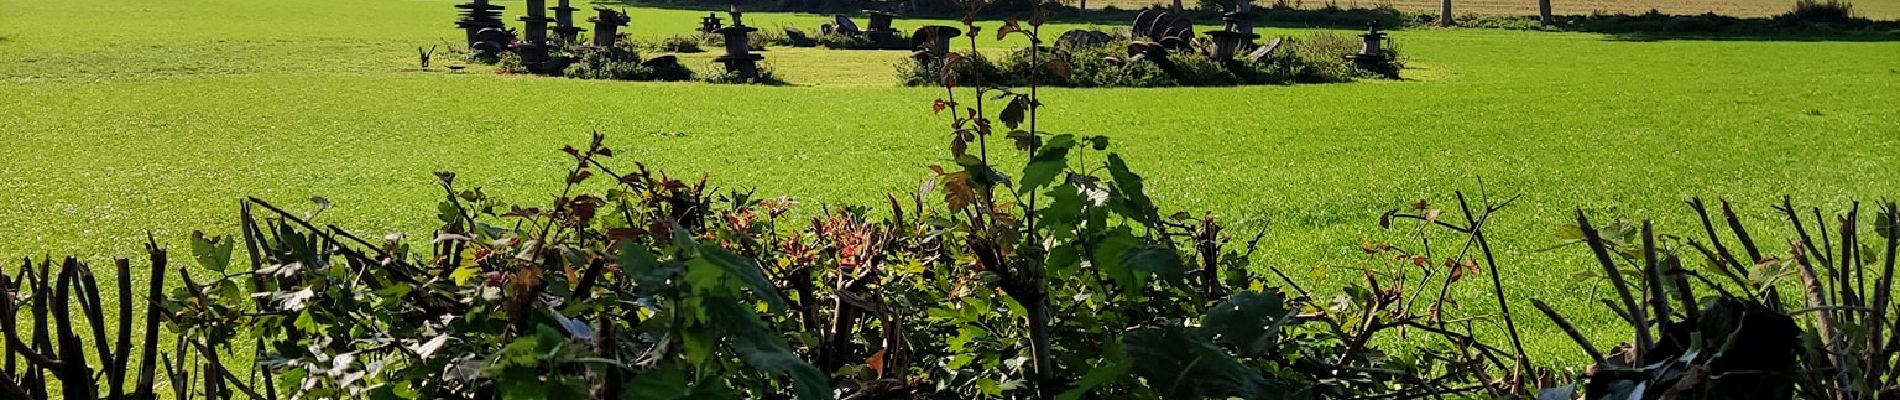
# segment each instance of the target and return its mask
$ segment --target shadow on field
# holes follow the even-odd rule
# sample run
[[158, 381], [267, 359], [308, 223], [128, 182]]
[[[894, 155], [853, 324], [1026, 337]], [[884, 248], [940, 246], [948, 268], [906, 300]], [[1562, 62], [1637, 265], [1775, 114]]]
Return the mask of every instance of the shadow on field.
[[[1300, 9], [1280, 7], [1264, 7], [1254, 10], [1260, 16], [1253, 24], [1258, 27], [1362, 29], [1370, 22], [1376, 22], [1387, 30], [1401, 29], [1416, 24], [1416, 18], [1391, 8], [1351, 8], [1329, 7], [1313, 9]], [[1100, 9], [1085, 11], [1066, 6], [1060, 9], [1050, 10], [1050, 24], [1126, 26], [1132, 24], [1134, 17], [1144, 9]], [[697, 3], [701, 0], [597, 0], [595, 4], [706, 12], [723, 12], [728, 10], [728, 3]], [[863, 12], [857, 7], [809, 8], [785, 5], [775, 1], [754, 1], [738, 2], [742, 10], [800, 13], [818, 16], [843, 15], [855, 18], [863, 17]], [[963, 18], [961, 14], [951, 9], [899, 7], [900, 18], [956, 20]], [[1191, 9], [1187, 11], [1189, 20], [1205, 25], [1222, 25], [1222, 11]], [[1006, 18], [1027, 15], [1027, 10], [988, 9], [980, 17], [986, 22], [994, 23]], [[1199, 0], [1187, 0], [1190, 6]]]
[[[1855, 16], [1848, 9], [1830, 10], [1824, 8], [1820, 11], [1798, 10], [1771, 17], [1736, 17], [1713, 14], [1689, 15], [1664, 14], [1654, 11], [1638, 14], [1555, 15], [1551, 27], [1542, 27], [1534, 16], [1462, 16], [1454, 24], [1464, 27], [1516, 30], [1549, 30], [1607, 34], [1607, 40], [1638, 42], [1689, 40], [1714, 41], [1874, 42], [1900, 41], [1900, 21], [1877, 21]], [[1370, 8], [1344, 8], [1333, 6], [1309, 9], [1268, 6], [1254, 10], [1260, 16], [1253, 24], [1258, 27], [1338, 29], [1363, 29], [1369, 22], [1377, 22], [1383, 29], [1392, 30], [1435, 25], [1435, 15], [1409, 13], [1386, 7]], [[790, 12], [818, 16], [843, 15], [858, 19], [864, 12], [846, 5], [852, 2], [819, 0], [818, 5], [810, 6], [802, 0], [738, 0], [741, 9], [771, 12]], [[1097, 9], [1084, 12], [1071, 7], [1050, 10], [1050, 23], [1079, 25], [1129, 26], [1141, 9]], [[722, 13], [728, 9], [728, 3], [715, 3], [704, 0], [597, 0], [598, 4]], [[954, 20], [962, 18], [957, 12], [932, 6], [900, 7], [898, 11], [903, 19], [931, 19]], [[1220, 25], [1222, 16], [1219, 10], [1190, 9], [1186, 13], [1189, 20], [1206, 25]], [[979, 17], [986, 24], [1025, 14], [1005, 7], [991, 9]], [[1201, 0], [1183, 0], [1198, 6]], [[1021, 0], [998, 0], [998, 4]]]
[[1628, 41], [1704, 40], [1751, 41], [1853, 41], [1860, 42], [1883, 41], [1900, 41], [1900, 21], [1877, 21], [1855, 16], [1850, 9], [1830, 9], [1824, 10], [1798, 9], [1788, 13], [1771, 17], [1754, 17], [1744, 18], [1712, 14], [1690, 15], [1668, 15], [1655, 12], [1633, 15], [1585, 15], [1557, 17], [1554, 25], [1564, 30], [1609, 34], [1610, 40]]
[[1606, 35], [1606, 40], [1615, 41], [1639, 42], [1682, 41], [1776, 41], [1799, 42], [1879, 42], [1900, 41], [1900, 33], [1855, 33], [1833, 34], [1738, 33], [1725, 33], [1719, 34], [1697, 33], [1639, 32]]

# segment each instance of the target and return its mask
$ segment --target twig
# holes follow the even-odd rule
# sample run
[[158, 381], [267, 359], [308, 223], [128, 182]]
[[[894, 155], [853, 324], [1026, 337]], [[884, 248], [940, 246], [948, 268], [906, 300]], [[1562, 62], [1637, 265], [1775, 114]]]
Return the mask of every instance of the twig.
[[1565, 318], [1541, 300], [1533, 298], [1531, 301], [1534, 307], [1544, 314], [1555, 323], [1595, 362], [1601, 362], [1607, 358], [1572, 324]]
[[[1471, 230], [1473, 238], [1478, 244], [1480, 250], [1483, 255], [1490, 270], [1490, 277], [1494, 287], [1493, 293], [1503, 318], [1516, 355], [1517, 366], [1521, 369], [1528, 368], [1530, 362], [1522, 344], [1521, 338], [1503, 293], [1500, 274], [1493, 252], [1490, 248], [1484, 232], [1482, 222], [1473, 215], [1466, 197], [1462, 192], [1458, 192], [1457, 197]], [[1488, 205], [1485, 213], [1486, 217], [1496, 210]], [[1513, 382], [1512, 388], [1520, 386]]]
[[1627, 312], [1626, 319], [1635, 330], [1637, 342], [1637, 346], [1631, 350], [1635, 360], [1642, 360], [1641, 355], [1655, 344], [1647, 327], [1647, 320], [1642, 306], [1635, 299], [1630, 289], [1623, 279], [1606, 246], [1595, 227], [1591, 223], [1580, 208], [1576, 213], [1580, 228], [1586, 240], [1620, 297]]

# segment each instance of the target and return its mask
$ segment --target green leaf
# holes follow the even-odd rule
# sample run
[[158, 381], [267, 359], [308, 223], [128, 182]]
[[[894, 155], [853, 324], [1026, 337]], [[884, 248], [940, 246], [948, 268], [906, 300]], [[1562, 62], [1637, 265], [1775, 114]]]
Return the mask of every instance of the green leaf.
[[1054, 181], [1067, 167], [1067, 155], [1075, 143], [1074, 136], [1065, 134], [1055, 136], [1040, 148], [1027, 164], [1017, 189], [1019, 194], [1027, 194]]
[[1202, 337], [1188, 333], [1179, 327], [1152, 327], [1138, 330], [1124, 336], [1123, 344], [1133, 368], [1133, 372], [1147, 380], [1151, 388], [1162, 394], [1162, 398], [1179, 398], [1186, 399], [1239, 397], [1249, 399], [1276, 399], [1282, 391], [1266, 379], [1264, 372], [1244, 365]]
[[470, 264], [455, 269], [450, 275], [451, 279], [459, 286], [463, 286], [467, 285], [469, 281], [481, 274], [481, 270], [477, 265]]
[[1047, 255], [1045, 264], [1049, 270], [1049, 275], [1053, 277], [1063, 277], [1072, 276], [1079, 269], [1080, 259], [1080, 255], [1076, 246], [1068, 245], [1060, 245], [1051, 249]]
[[1092, 389], [1118, 380], [1127, 375], [1132, 368], [1119, 343], [1110, 342], [1104, 352], [1104, 358], [1093, 368], [1081, 378], [1073, 384], [1073, 388], [1058, 395], [1055, 400], [1075, 400], [1087, 395]]
[[688, 267], [685, 274], [685, 281], [695, 292], [713, 294], [720, 286], [721, 279], [726, 275], [725, 268], [715, 264], [710, 260], [702, 257], [688, 262]]
[[724, 268], [725, 272], [737, 277], [751, 287], [755, 296], [762, 298], [769, 304], [774, 312], [782, 312], [786, 307], [785, 301], [778, 291], [776, 286], [765, 276], [759, 264], [749, 259], [740, 256], [722, 248], [708, 246], [701, 250], [701, 259], [708, 261], [712, 264]]
[[800, 359], [796, 354], [761, 321], [753, 309], [730, 299], [709, 299], [707, 304], [714, 326], [721, 330], [748, 365], [768, 372], [790, 376], [798, 399], [803, 400], [826, 400], [833, 399], [828, 375]]
[[1146, 286], [1144, 281], [1138, 280], [1138, 275], [1124, 263], [1123, 254], [1136, 247], [1140, 246], [1141, 240], [1133, 235], [1129, 228], [1124, 226], [1110, 230], [1097, 246], [1092, 258], [1093, 266], [1098, 269], [1111, 280], [1115, 282], [1123, 288], [1125, 293], [1132, 294], [1138, 293], [1140, 289]]
[[1279, 328], [1289, 313], [1285, 308], [1283, 296], [1275, 292], [1244, 291], [1233, 295], [1210, 309], [1202, 322], [1201, 333], [1216, 342], [1227, 343], [1240, 350], [1242, 354], [1254, 355], [1263, 354], [1270, 348]]
[[1178, 252], [1171, 248], [1156, 244], [1148, 244], [1136, 248], [1124, 253], [1121, 261], [1132, 270], [1144, 278], [1149, 276], [1158, 277], [1168, 283], [1180, 283], [1183, 276], [1184, 264]]
[[1144, 192], [1144, 184], [1142, 178], [1130, 170], [1123, 159], [1117, 154], [1110, 153], [1107, 159], [1107, 168], [1117, 189], [1112, 202], [1119, 213], [1147, 225], [1153, 226], [1160, 221], [1158, 211], [1152, 201]]
[[[1889, 208], [1885, 208], [1877, 214], [1874, 223], [1876, 235], [1884, 239], [1891, 239], [1900, 234], [1900, 223], [1896, 223], [1896, 210]], [[1873, 252], [1869, 254], [1878, 254]]]
[[686, 358], [690, 363], [696, 366], [705, 365], [714, 353], [714, 339], [706, 337], [709, 336], [701, 329], [688, 329], [681, 336]]
[[228, 269], [236, 240], [227, 240], [221, 236], [214, 236], [207, 238], [203, 231], [193, 231], [191, 238], [191, 245], [194, 256], [203, 268], [219, 272], [224, 272]]
[[463, 221], [461, 210], [457, 207], [455, 203], [447, 200], [438, 202], [437, 213], [438, 220], [446, 224], [456, 224]]
[[617, 258], [621, 268], [631, 274], [637, 288], [644, 290], [652, 290], [667, 286], [682, 270], [679, 264], [674, 263], [664, 264], [649, 249], [633, 240], [625, 240], [621, 245]]
[[684, 370], [676, 363], [667, 363], [661, 366], [641, 373], [629, 381], [621, 395], [622, 400], [667, 400], [678, 399], [686, 397], [690, 390], [689, 381]]

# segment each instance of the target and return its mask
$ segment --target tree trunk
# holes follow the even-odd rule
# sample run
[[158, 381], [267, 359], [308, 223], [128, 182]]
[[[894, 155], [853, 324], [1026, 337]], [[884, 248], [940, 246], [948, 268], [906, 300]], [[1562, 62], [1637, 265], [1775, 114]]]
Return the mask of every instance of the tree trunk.
[[1539, 0], [1540, 21], [1540, 25], [1548, 27], [1554, 24], [1552, 13], [1552, 6], [1550, 0]]
[[[1441, 10], [1438, 25], [1442, 27], [1447, 27], [1455, 25], [1453, 18], [1452, 5], [1452, 0], [1442, 0], [1441, 5]], [[1548, 0], [1539, 0], [1543, 2]]]

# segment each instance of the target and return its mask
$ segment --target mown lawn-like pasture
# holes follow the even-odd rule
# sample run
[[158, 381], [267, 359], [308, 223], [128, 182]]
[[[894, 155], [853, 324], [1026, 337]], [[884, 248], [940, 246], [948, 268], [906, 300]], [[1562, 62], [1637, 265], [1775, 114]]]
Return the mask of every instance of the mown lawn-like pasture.
[[[760, 86], [600, 81], [415, 70], [415, 49], [459, 39], [450, 0], [251, 1], [247, 0], [41, 1], [0, 0], [0, 123], [0, 256], [10, 259], [75, 254], [95, 261], [137, 255], [146, 232], [177, 246], [194, 230], [234, 235], [238, 197], [251, 195], [309, 210], [309, 196], [324, 196], [336, 205], [319, 220], [364, 230], [392, 230], [427, 238], [439, 194], [432, 171], [449, 170], [511, 202], [544, 203], [558, 192], [565, 157], [555, 150], [605, 131], [620, 163], [642, 162], [677, 175], [711, 174], [714, 184], [798, 197], [806, 205], [881, 202], [885, 193], [915, 190], [931, 164], [946, 163], [947, 119], [929, 112], [941, 89], [898, 87], [891, 67], [908, 53], [772, 48], [767, 60], [788, 85]], [[1395, 38], [1409, 59], [1408, 80], [1319, 85], [1150, 89], [1044, 89], [1046, 131], [1110, 135], [1168, 211], [1212, 212], [1244, 232], [1270, 225], [1256, 264], [1279, 267], [1329, 293], [1357, 277], [1360, 266], [1396, 270], [1403, 265], [1361, 254], [1362, 241], [1407, 242], [1406, 232], [1380, 230], [1379, 213], [1423, 199], [1448, 206], [1453, 191], [1522, 197], [1490, 224], [1508, 294], [1515, 301], [1543, 297], [1571, 314], [1600, 343], [1615, 343], [1628, 333], [1594, 305], [1604, 286], [1571, 276], [1591, 264], [1579, 247], [1546, 251], [1575, 207], [1615, 207], [1623, 216], [1656, 218], [1661, 231], [1691, 235], [1700, 229], [1682, 202], [1693, 195], [1734, 199], [1762, 239], [1787, 237], [1770, 205], [1784, 195], [1832, 210], [1900, 193], [1900, 42], [1654, 40], [1587, 34], [1448, 29], [1396, 31]], [[689, 32], [702, 11], [635, 8], [632, 35], [643, 40]], [[1518, 310], [1534, 357], [1581, 359], [1556, 328], [1525, 308]], [[792, 24], [814, 31], [824, 16], [758, 13], [747, 16], [757, 26]], [[1474, 280], [1458, 293], [1480, 310], [1492, 307]], [[708, 69], [710, 53], [683, 56], [694, 69]], [[998, 54], [1021, 42], [996, 43], [985, 34], [986, 51]], [[1275, 29], [1269, 35], [1300, 36], [1314, 31]], [[507, 1], [511, 22], [521, 4]]]
[[[1777, 0], [1551, 0], [1552, 12], [1561, 15], [1586, 15], [1594, 13], [1609, 13], [1640, 14], [1655, 10], [1664, 14], [1695, 15], [1706, 13], [1734, 16], [1771, 16], [1789, 12], [1793, 2]], [[1314, 9], [1330, 6], [1345, 8], [1369, 8], [1385, 6], [1404, 11], [1433, 14], [1440, 10], [1442, 2], [1438, 0], [1286, 0], [1286, 4], [1297, 8]], [[1538, 1], [1512, 0], [1454, 0], [1453, 7], [1456, 14], [1503, 15], [1536, 16], [1540, 10]], [[1851, 2], [1857, 13], [1868, 18], [1888, 20], [1900, 18], [1900, 2], [1885, 0], [1861, 0]], [[1171, 5], [1173, 0], [1089, 0], [1088, 5], [1092, 10], [1111, 6], [1122, 9], [1136, 9], [1158, 4]], [[1195, 1], [1184, 1], [1191, 7]]]

